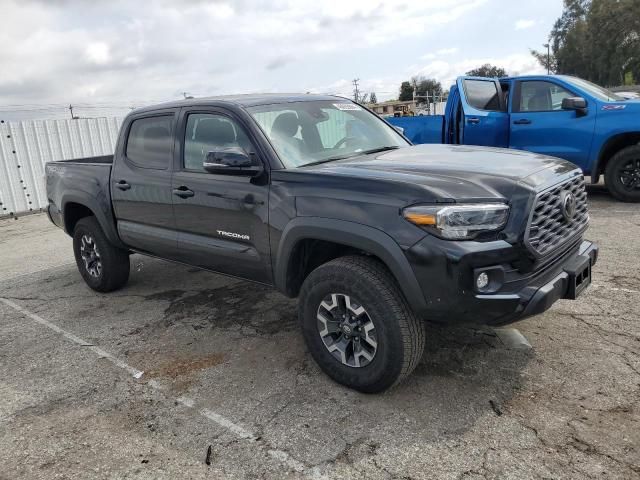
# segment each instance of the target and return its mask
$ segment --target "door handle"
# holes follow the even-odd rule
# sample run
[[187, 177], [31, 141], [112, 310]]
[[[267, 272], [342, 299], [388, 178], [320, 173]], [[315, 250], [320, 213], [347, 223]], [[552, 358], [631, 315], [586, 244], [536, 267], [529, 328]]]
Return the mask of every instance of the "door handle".
[[196, 194], [193, 191], [184, 186], [175, 189], [173, 189], [173, 194], [182, 198], [187, 198], [192, 197]]
[[131, 185], [124, 180], [121, 180], [117, 182], [115, 186], [119, 189], [123, 191], [129, 190], [131, 187]]
[[528, 119], [519, 119], [512, 122], [516, 125], [524, 125], [533, 123]]
[[472, 124], [478, 124], [480, 123], [480, 119], [475, 117], [472, 117], [467, 119], [467, 123]]

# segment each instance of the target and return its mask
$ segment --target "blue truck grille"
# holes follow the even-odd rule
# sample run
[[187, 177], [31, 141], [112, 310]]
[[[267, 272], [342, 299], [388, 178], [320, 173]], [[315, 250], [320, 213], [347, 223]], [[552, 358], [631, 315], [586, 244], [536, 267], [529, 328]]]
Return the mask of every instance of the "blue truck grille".
[[[538, 256], [544, 256], [551, 253], [556, 249], [581, 233], [587, 228], [589, 221], [587, 205], [587, 197], [583, 176], [579, 175], [538, 194], [536, 198], [525, 236], [525, 243], [530, 250]], [[565, 204], [572, 202], [566, 198], [572, 196], [575, 201], [575, 211], [571, 216], [571, 208]]]

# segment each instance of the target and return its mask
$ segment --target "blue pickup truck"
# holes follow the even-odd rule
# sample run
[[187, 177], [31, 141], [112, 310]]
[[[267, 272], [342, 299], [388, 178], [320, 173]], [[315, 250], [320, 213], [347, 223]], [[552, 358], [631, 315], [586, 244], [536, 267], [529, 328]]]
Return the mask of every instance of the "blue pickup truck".
[[538, 75], [495, 79], [476, 77], [460, 77], [451, 88], [444, 116], [392, 118], [390, 122], [405, 129], [405, 135], [415, 143], [437, 143], [490, 146], [519, 149], [566, 159], [579, 166], [596, 184], [602, 174], [609, 190], [614, 197], [624, 202], [640, 202], [640, 100], [627, 100], [606, 89], [579, 78], [560, 75]]

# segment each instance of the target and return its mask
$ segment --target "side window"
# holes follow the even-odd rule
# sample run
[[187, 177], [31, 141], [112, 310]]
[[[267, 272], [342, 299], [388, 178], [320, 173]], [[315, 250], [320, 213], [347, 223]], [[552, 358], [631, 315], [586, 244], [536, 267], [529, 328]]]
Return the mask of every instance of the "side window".
[[172, 150], [172, 145], [171, 124], [173, 116], [168, 115], [166, 116], [158, 116], [134, 120], [131, 125], [127, 141], [126, 150], [126, 154], [127, 158], [140, 167], [154, 169], [167, 169], [171, 162]]
[[472, 80], [468, 79], [464, 81], [465, 92], [468, 103], [473, 107], [481, 110], [494, 111], [501, 111], [499, 92], [494, 81], [486, 80]]
[[198, 170], [203, 171], [203, 163], [208, 152], [228, 147], [241, 147], [247, 152], [252, 151], [250, 142], [243, 129], [233, 120], [223, 115], [211, 114], [190, 114], [187, 118], [184, 146], [184, 168], [190, 170]]
[[546, 81], [525, 81], [520, 83], [520, 95], [517, 112], [533, 112], [554, 111], [561, 110], [562, 100], [574, 96], [571, 92], [554, 83]]

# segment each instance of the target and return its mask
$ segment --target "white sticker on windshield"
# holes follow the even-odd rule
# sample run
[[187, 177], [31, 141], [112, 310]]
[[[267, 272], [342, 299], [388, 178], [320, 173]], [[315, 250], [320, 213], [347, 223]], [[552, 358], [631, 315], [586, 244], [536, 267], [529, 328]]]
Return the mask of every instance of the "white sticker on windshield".
[[355, 104], [351, 103], [334, 103], [333, 106], [340, 110], [347, 111], [361, 110], [361, 107]]

